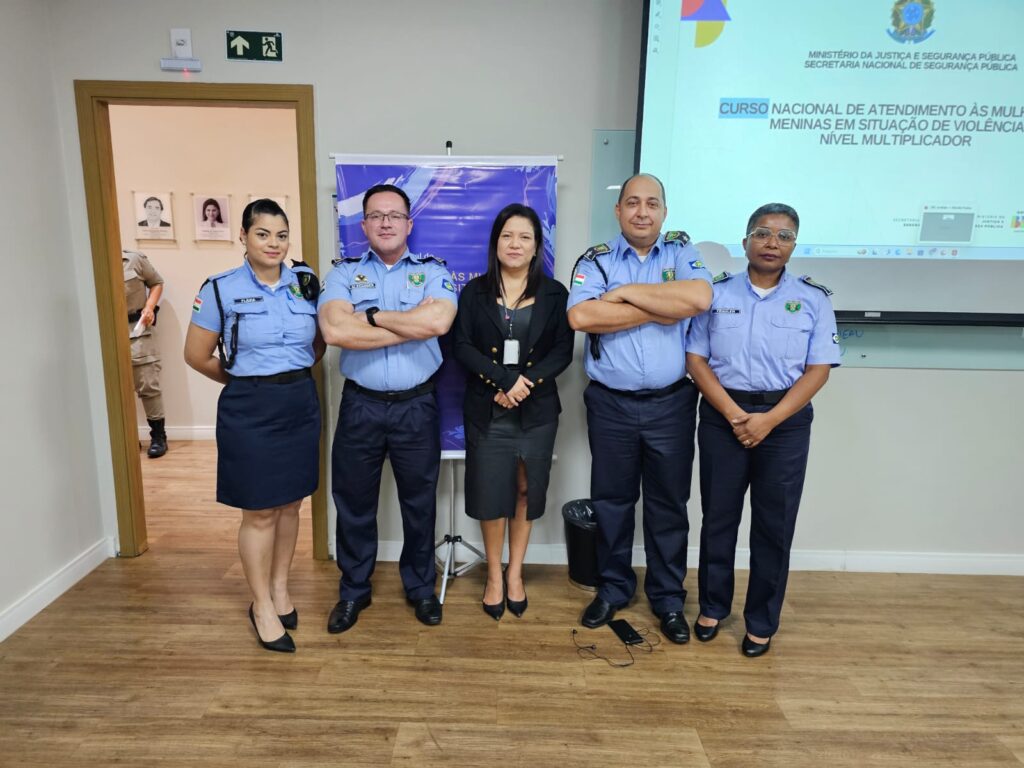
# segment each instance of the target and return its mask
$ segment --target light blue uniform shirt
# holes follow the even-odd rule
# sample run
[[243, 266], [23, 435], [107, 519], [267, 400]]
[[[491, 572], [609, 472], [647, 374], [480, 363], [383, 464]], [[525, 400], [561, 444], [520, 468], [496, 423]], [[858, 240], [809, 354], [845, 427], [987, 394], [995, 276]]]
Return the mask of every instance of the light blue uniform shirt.
[[[627, 330], [600, 335], [600, 359], [596, 361], [590, 353], [589, 344], [585, 345], [585, 370], [590, 378], [614, 389], [631, 390], [659, 389], [673, 384], [685, 375], [685, 345], [689, 318], [667, 326], [649, 322]], [[636, 252], [621, 235], [598, 249], [608, 248], [593, 260], [584, 258], [579, 261], [572, 276], [568, 309], [585, 300], [599, 299], [606, 292], [623, 285], [634, 283], [660, 283], [675, 280], [699, 279], [711, 283], [711, 275], [702, 263], [698, 250], [690, 244], [682, 245], [676, 240], [665, 241], [666, 234], [661, 235], [652, 247], [645, 261], [641, 262]], [[599, 262], [607, 275], [607, 282], [594, 262]], [[676, 233], [667, 233], [670, 238]]]
[[282, 263], [280, 281], [273, 290], [258, 281], [249, 263], [245, 261], [241, 266], [210, 278], [201, 288], [193, 305], [192, 324], [216, 333], [222, 333], [222, 322], [212, 282], [216, 279], [224, 315], [223, 335], [225, 352], [230, 354], [236, 317], [238, 333], [237, 355], [233, 367], [227, 371], [231, 376], [265, 376], [310, 367], [314, 364], [313, 342], [316, 332], [316, 305], [302, 296], [295, 272]]
[[827, 292], [784, 271], [776, 289], [763, 299], [754, 292], [747, 271], [716, 277], [713, 300], [710, 311], [692, 319], [688, 341], [688, 351], [705, 358], [724, 388], [757, 392], [787, 390], [802, 376], [806, 365], [825, 364], [835, 367], [840, 364], [840, 349], [834, 312]]
[[[384, 311], [405, 311], [413, 309], [428, 296], [457, 304], [456, 292], [448, 269], [434, 257], [421, 257], [406, 251], [390, 270], [371, 249], [358, 259], [340, 260], [327, 275], [319, 301], [320, 307], [333, 300], [344, 300], [354, 305], [356, 313], [375, 306]], [[437, 337], [424, 340], [410, 340], [396, 345], [370, 350], [340, 350], [340, 373], [365, 388], [381, 391], [400, 391], [413, 388], [425, 382], [440, 366], [442, 359]]]

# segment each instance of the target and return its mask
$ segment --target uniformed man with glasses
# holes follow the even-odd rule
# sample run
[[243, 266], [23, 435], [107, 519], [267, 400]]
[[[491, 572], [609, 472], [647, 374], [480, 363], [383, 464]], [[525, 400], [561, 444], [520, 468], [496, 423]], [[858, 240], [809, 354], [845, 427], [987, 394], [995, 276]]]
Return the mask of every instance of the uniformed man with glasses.
[[440, 624], [443, 610], [435, 594], [434, 538], [440, 453], [439, 413], [432, 378], [443, 360], [437, 338], [448, 331], [456, 314], [457, 295], [446, 264], [437, 257], [412, 254], [406, 244], [413, 227], [408, 195], [396, 185], [384, 184], [369, 188], [363, 198], [363, 229], [370, 247], [360, 256], [338, 259], [325, 281], [319, 304], [320, 325], [325, 342], [341, 348], [340, 371], [346, 379], [332, 451], [333, 496], [337, 510], [336, 551], [340, 571], [339, 600], [329, 616], [328, 632], [341, 633], [353, 627], [361, 610], [371, 603], [371, 581], [378, 549], [377, 512], [382, 467], [386, 456], [390, 458], [401, 507], [404, 541], [398, 567], [406, 595], [420, 621], [428, 625]]
[[716, 276], [711, 310], [692, 321], [687, 343], [687, 369], [701, 392], [698, 435], [702, 516], [698, 578], [700, 613], [693, 630], [698, 640], [708, 642], [716, 636], [720, 622], [730, 615], [734, 586], [734, 556], [746, 489], [751, 491], [750, 570], [744, 613], [746, 633], [740, 647], [746, 656], [755, 657], [767, 652], [777, 630], [788, 577], [790, 551], [806, 470], [813, 410], [810, 402], [840, 361], [839, 339], [829, 289], [806, 276], [796, 277], [785, 268], [795, 248], [799, 224], [798, 213], [788, 205], [773, 203], [758, 208], [749, 219], [743, 244], [748, 262], [746, 271]]

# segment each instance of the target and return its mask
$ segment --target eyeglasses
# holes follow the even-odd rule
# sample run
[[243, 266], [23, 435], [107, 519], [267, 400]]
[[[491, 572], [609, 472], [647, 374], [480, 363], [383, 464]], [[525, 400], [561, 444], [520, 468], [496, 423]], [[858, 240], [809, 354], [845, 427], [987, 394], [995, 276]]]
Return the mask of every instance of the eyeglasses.
[[747, 234], [747, 238], [752, 238], [760, 242], [766, 242], [774, 235], [781, 244], [791, 244], [795, 243], [797, 236], [796, 232], [788, 229], [781, 229], [776, 232], [764, 227], [759, 227], [754, 229]]
[[410, 218], [407, 214], [399, 212], [379, 212], [375, 211], [366, 215], [365, 220], [377, 225], [384, 221], [402, 223]]

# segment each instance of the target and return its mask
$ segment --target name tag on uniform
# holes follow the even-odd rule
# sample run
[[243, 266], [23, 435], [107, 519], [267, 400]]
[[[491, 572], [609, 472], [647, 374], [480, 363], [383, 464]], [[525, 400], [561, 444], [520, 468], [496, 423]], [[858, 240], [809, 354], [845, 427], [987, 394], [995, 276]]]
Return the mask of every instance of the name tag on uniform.
[[732, 308], [715, 308], [711, 310], [712, 314], [736, 314], [740, 313], [740, 309]]
[[520, 358], [520, 342], [516, 339], [506, 339], [504, 342], [502, 363], [505, 365], [518, 365]]
[[248, 304], [255, 303], [263, 301], [263, 297], [245, 297], [233, 299], [235, 304]]

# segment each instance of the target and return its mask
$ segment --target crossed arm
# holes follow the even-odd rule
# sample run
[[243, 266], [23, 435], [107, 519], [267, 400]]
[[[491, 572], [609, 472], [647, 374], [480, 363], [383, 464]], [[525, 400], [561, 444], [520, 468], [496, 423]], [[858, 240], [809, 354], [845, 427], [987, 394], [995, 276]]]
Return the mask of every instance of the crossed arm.
[[574, 330], [599, 334], [620, 331], [651, 322], [668, 325], [704, 312], [710, 307], [712, 296], [711, 286], [703, 280], [693, 279], [654, 284], [633, 283], [621, 286], [604, 293], [599, 300], [583, 301], [569, 309], [568, 316], [570, 324]]
[[319, 324], [324, 341], [328, 344], [346, 349], [359, 350], [371, 350], [399, 344], [412, 340], [424, 340], [443, 335], [449, 330], [456, 314], [456, 307], [452, 302], [427, 296], [419, 305], [407, 311], [378, 311], [374, 317], [376, 327], [369, 324], [365, 312], [356, 312], [354, 306], [346, 300], [338, 299], [327, 302], [319, 311]]

